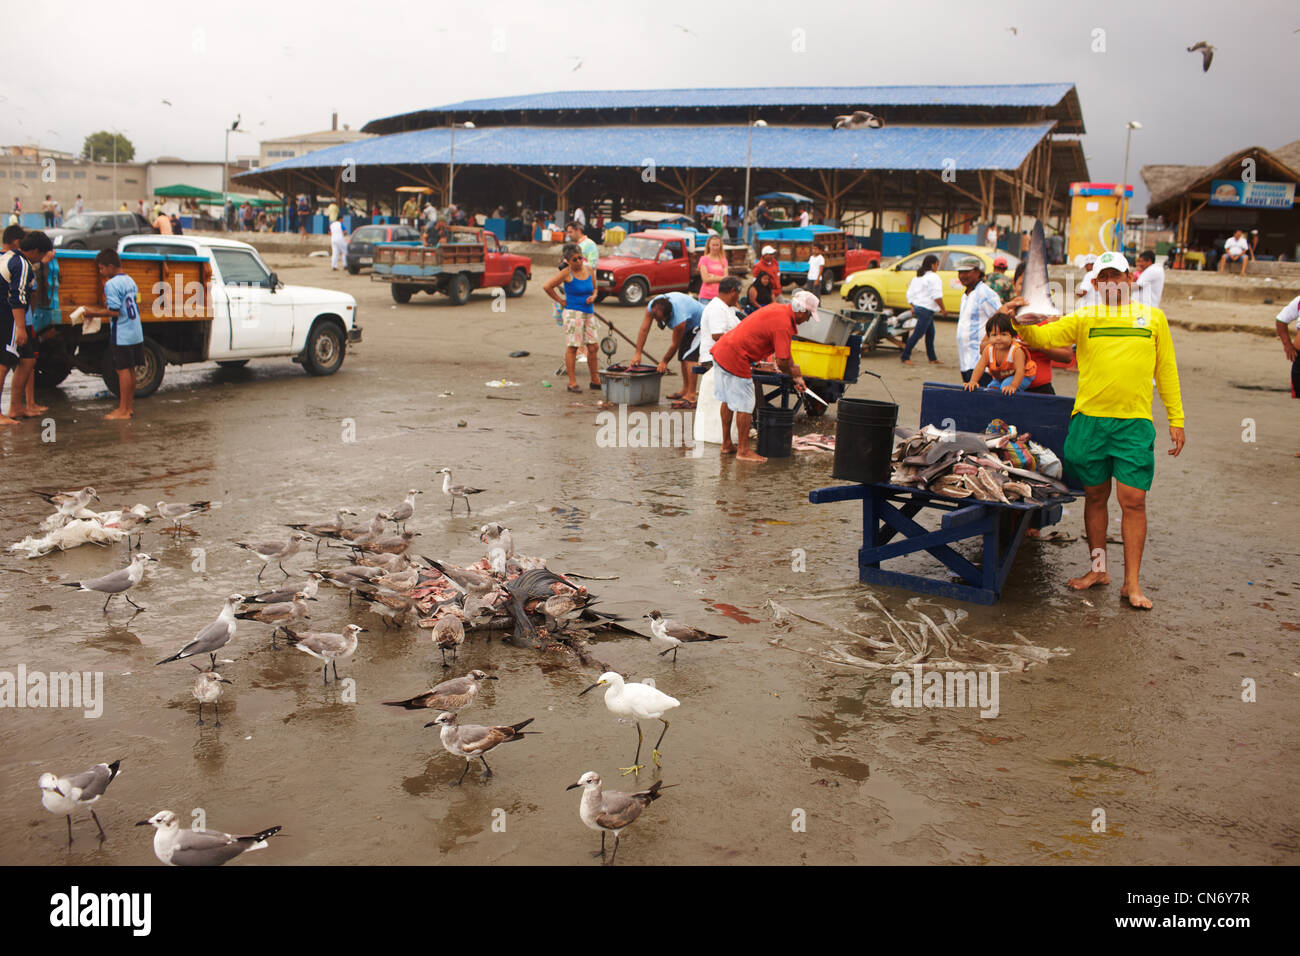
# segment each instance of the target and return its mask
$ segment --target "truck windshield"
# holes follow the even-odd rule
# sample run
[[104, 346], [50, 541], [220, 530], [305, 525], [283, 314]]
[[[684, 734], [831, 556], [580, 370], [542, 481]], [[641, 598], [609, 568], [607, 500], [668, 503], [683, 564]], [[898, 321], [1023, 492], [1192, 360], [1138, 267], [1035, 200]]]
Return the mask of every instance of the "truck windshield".
[[258, 285], [269, 286], [269, 273], [256, 257], [247, 251], [234, 249], [219, 249], [213, 248], [212, 254], [220, 270], [224, 283], [236, 285]]
[[661, 241], [656, 239], [629, 237], [619, 244], [613, 251], [613, 255], [617, 256], [649, 260], [655, 259], [661, 247]]

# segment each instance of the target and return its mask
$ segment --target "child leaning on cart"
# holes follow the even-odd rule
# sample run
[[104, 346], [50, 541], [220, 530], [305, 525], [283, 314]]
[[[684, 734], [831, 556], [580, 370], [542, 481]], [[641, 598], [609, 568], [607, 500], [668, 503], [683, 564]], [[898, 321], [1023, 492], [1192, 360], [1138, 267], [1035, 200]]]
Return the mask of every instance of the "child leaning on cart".
[[1016, 338], [1010, 317], [1002, 313], [994, 313], [986, 323], [987, 344], [964, 389], [973, 391], [986, 370], [993, 379], [986, 388], [1000, 388], [1003, 393], [1008, 395], [1026, 389], [1034, 378], [1037, 368], [1024, 343]]

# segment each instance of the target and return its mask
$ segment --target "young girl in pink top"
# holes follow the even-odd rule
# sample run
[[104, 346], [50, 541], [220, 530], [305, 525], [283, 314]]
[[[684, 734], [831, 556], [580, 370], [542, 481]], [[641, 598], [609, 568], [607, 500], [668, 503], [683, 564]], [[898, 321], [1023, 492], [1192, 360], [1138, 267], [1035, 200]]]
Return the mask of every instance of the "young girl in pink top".
[[705, 251], [699, 261], [699, 269], [701, 280], [701, 286], [698, 298], [702, 302], [707, 302], [718, 294], [718, 283], [729, 275], [729, 266], [723, 250], [722, 237], [713, 234], [707, 241]]

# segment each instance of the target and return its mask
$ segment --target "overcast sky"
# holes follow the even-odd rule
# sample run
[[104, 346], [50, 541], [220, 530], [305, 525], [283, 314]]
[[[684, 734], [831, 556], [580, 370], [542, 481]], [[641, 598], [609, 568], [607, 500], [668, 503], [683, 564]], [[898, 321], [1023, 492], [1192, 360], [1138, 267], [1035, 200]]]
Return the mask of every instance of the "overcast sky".
[[[514, 0], [359, 3], [334, 0], [200, 3], [65, 1], [15, 5], [5, 18], [4, 80], [0, 86], [0, 141], [79, 151], [86, 133], [115, 126], [135, 143], [137, 158], [222, 159], [224, 130], [237, 114], [252, 135], [231, 137], [231, 155], [257, 153], [257, 141], [328, 128], [332, 110], [355, 129], [374, 118], [470, 98], [571, 89], [1070, 82], [1077, 84], [1087, 130], [1083, 143], [1093, 180], [1118, 182], [1123, 170], [1126, 122], [1136, 118], [1145, 128], [1134, 134], [1128, 179], [1138, 187], [1135, 210], [1146, 202], [1137, 169], [1148, 163], [1208, 163], [1247, 145], [1278, 146], [1300, 137], [1300, 114], [1293, 108], [1300, 68], [1300, 6], [1292, 0], [1074, 3], [1039, 2], [765, 2], [758, 0], [521, 3]], [[1218, 47], [1208, 75], [1187, 47], [1200, 39]], [[791, 49], [795, 29], [806, 31], [806, 51]], [[1097, 29], [1104, 30], [1104, 52], [1093, 52]]]

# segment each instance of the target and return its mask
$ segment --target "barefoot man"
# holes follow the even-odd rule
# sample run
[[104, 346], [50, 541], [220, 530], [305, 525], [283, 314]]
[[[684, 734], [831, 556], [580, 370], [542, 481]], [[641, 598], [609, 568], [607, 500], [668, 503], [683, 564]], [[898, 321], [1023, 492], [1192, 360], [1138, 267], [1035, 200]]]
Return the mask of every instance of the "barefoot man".
[[[1162, 310], [1130, 301], [1131, 277], [1128, 261], [1119, 253], [1108, 252], [1099, 257], [1089, 274], [1100, 301], [1044, 326], [1019, 325], [1020, 337], [1033, 349], [1076, 346], [1079, 371], [1078, 392], [1064, 449], [1064, 466], [1085, 488], [1085, 528], [1092, 561], [1091, 571], [1067, 583], [1078, 591], [1109, 582], [1105, 553], [1111, 478], [1115, 481], [1116, 495], [1122, 511], [1122, 532], [1125, 563], [1122, 595], [1133, 608], [1150, 609], [1152, 604], [1139, 587], [1139, 573], [1147, 526], [1144, 503], [1154, 475], [1155, 428], [1152, 419], [1151, 381], [1153, 377], [1169, 420], [1170, 455], [1177, 456], [1185, 445], [1184, 420], [1176, 362], [1168, 323]], [[1033, 316], [1018, 316], [1017, 322], [1033, 322]], [[1009, 303], [1019, 308], [1026, 303], [1020, 298]]]
[[[800, 392], [807, 390], [800, 368], [793, 363], [790, 345], [799, 325], [816, 315], [819, 300], [808, 290], [797, 290], [789, 303], [773, 303], [757, 310], [711, 345], [711, 358], [714, 364], [714, 395], [720, 401], [723, 441], [722, 454], [736, 453], [738, 460], [762, 462], [767, 460], [749, 448], [749, 431], [757, 400], [750, 365], [774, 354], [778, 370], [792, 376], [795, 389]], [[731, 442], [732, 412], [736, 415], [738, 447]]]

